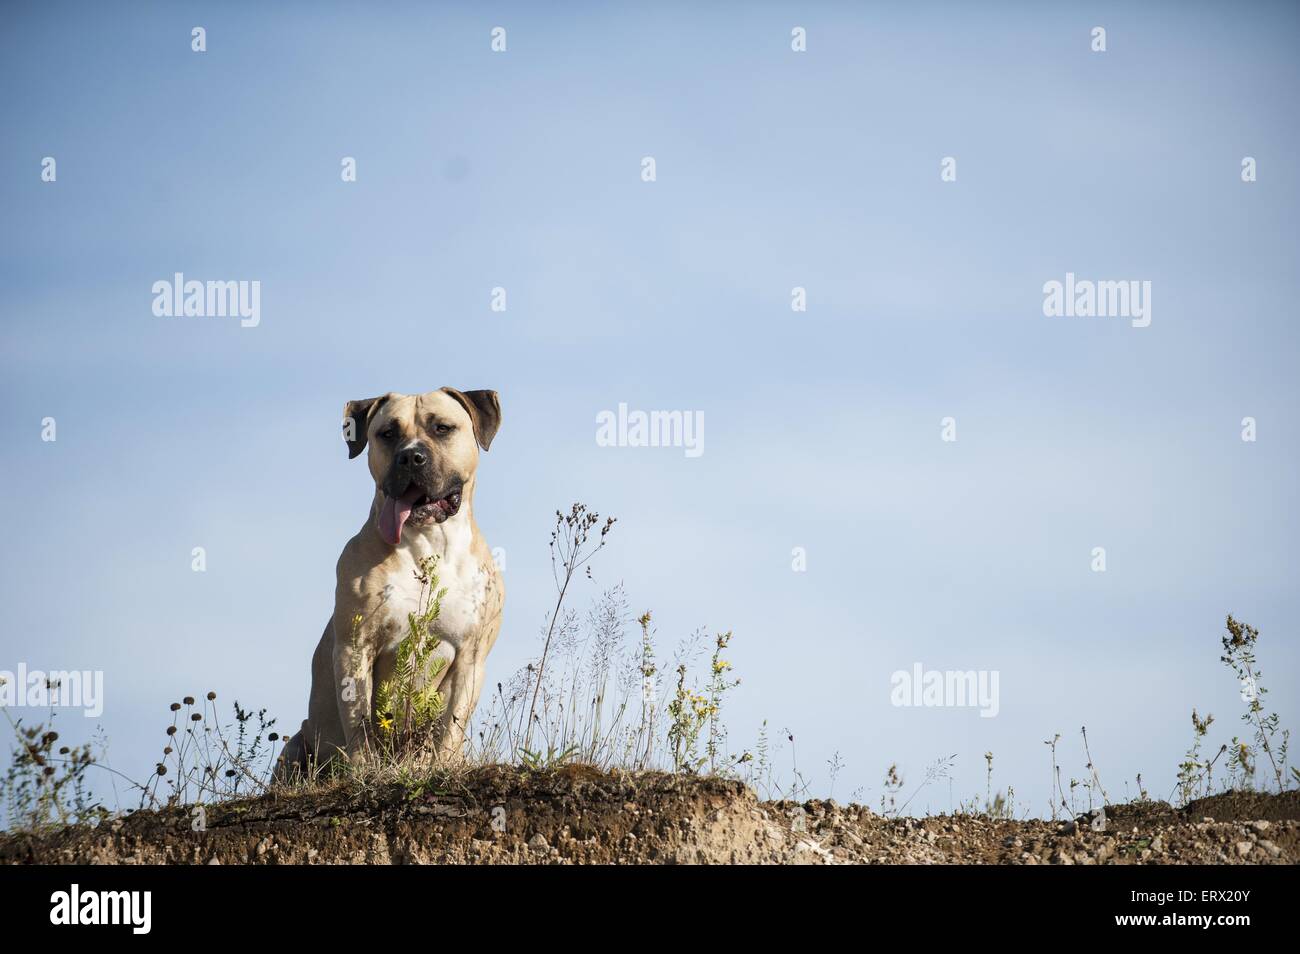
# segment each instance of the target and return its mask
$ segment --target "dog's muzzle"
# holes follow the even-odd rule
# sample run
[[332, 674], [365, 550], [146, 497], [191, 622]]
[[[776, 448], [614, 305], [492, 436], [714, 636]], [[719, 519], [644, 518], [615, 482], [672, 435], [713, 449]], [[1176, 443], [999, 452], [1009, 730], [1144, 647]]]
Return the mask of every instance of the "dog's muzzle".
[[458, 477], [436, 479], [432, 467], [432, 453], [424, 444], [402, 449], [395, 457], [393, 465], [382, 487], [384, 498], [378, 518], [378, 528], [383, 539], [393, 547], [400, 543], [403, 528], [408, 522], [423, 525], [430, 522], [441, 523], [458, 512], [462, 500], [463, 480]]

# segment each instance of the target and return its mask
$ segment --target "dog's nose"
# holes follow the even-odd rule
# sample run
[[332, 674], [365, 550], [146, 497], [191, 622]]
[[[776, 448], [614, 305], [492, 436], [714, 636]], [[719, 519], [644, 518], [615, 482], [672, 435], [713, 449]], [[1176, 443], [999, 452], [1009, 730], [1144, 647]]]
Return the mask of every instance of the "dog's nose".
[[423, 451], [417, 448], [399, 452], [397, 459], [397, 463], [401, 466], [413, 466], [418, 467], [423, 465], [428, 460]]

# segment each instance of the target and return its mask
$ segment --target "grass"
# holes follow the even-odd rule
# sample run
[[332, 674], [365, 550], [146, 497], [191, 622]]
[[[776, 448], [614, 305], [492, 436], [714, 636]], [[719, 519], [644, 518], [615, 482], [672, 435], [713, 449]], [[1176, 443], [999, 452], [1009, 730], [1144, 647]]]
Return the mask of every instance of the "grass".
[[690, 635], [671, 650], [673, 681], [669, 686], [659, 660], [665, 656], [649, 610], [633, 617], [622, 584], [603, 590], [583, 614], [565, 605], [572, 581], [581, 571], [591, 578], [591, 560], [607, 543], [615, 522], [576, 503], [568, 514], [557, 512], [551, 539], [552, 568], [558, 594], [554, 608], [543, 629], [540, 656], [497, 684], [490, 698], [482, 701], [472, 723], [468, 759], [474, 765], [518, 763], [538, 770], [574, 762], [606, 770], [730, 773], [747, 758], [726, 752], [727, 731], [721, 714], [727, 692], [736, 685], [724, 654], [732, 634], [715, 635], [705, 672], [696, 673], [705, 641], [702, 629]]
[[[557, 516], [550, 543], [557, 599], [542, 633], [539, 657], [497, 685], [472, 718], [464, 759], [439, 763], [432, 745], [446, 705], [436, 687], [444, 665], [435, 633], [441, 598], [436, 559], [423, 562], [418, 572], [422, 592], [399, 647], [394, 676], [376, 688], [376, 718], [366, 726], [367, 752], [358, 760], [339, 759], [293, 784], [306, 791], [341, 784], [362, 788], [397, 783], [416, 791], [436, 780], [441, 785], [476, 767], [505, 764], [542, 772], [577, 763], [603, 770], [731, 775], [753, 757], [728, 753], [723, 708], [729, 690], [737, 684], [725, 655], [732, 633], [717, 634], [701, 673], [705, 633], [697, 630], [669, 651], [660, 645], [649, 610], [634, 619], [621, 584], [603, 590], [582, 615], [569, 606], [573, 581], [581, 574], [592, 579], [592, 560], [606, 543], [616, 522], [577, 504]], [[273, 782], [274, 764], [284, 741], [264, 711], [251, 712], [235, 704], [233, 722], [221, 721], [213, 691], [198, 700], [191, 695], [171, 704], [163, 749], [153, 774], [143, 781], [131, 780], [110, 768], [101, 749], [55, 747], [54, 716], [32, 727], [11, 720], [16, 745], [4, 786], [6, 827], [33, 831], [82, 822], [95, 822], [113, 813], [91, 798], [88, 781], [92, 768], [110, 773], [118, 803], [134, 803], [132, 810], [208, 805], [266, 793], [286, 783]], [[675, 681], [668, 687], [658, 661], [670, 656]]]
[[129, 799], [135, 810], [211, 804], [258, 794], [268, 790], [279, 736], [264, 709], [254, 712], [234, 703], [232, 720], [222, 723], [213, 691], [200, 701], [189, 695], [169, 706], [170, 721], [163, 729], [165, 742], [153, 772], [144, 780], [135, 780], [113, 769], [107, 760], [107, 745], [102, 736], [76, 747], [57, 745], [59, 734], [53, 729], [58, 713], [52, 708], [44, 721], [30, 726], [6, 713], [15, 742], [2, 785], [5, 827], [10, 830], [40, 831], [72, 824], [95, 824], [116, 813], [91, 794], [91, 769], [107, 774], [119, 806]]
[[[722, 776], [743, 781], [764, 800], [802, 800], [810, 795], [791, 729], [783, 729], [775, 741], [764, 721], [752, 749], [731, 750], [724, 712], [730, 692], [740, 684], [727, 657], [733, 633], [693, 632], [670, 647], [662, 644], [649, 611], [632, 614], [622, 583], [603, 589], [581, 613], [570, 606], [573, 582], [580, 574], [592, 579], [593, 560], [607, 544], [616, 522], [575, 503], [568, 513], [558, 512], [549, 544], [557, 599], [539, 634], [539, 655], [488, 692], [473, 716], [462, 759], [438, 761], [435, 740], [446, 705], [436, 687], [444, 667], [435, 630], [442, 596], [435, 559], [424, 561], [418, 572], [422, 593], [399, 648], [395, 674], [376, 689], [376, 720], [366, 727], [367, 751], [360, 761], [339, 760], [293, 783], [300, 794], [342, 785], [361, 790], [396, 784], [415, 794], [452, 787], [476, 768], [505, 765], [540, 773], [578, 765], [598, 771]], [[171, 703], [162, 753], [150, 778], [136, 782], [111, 769], [103, 739], [73, 747], [59, 744], [53, 708], [45, 721], [28, 725], [6, 713], [15, 743], [2, 785], [4, 820], [10, 830], [39, 831], [71, 824], [95, 824], [113, 813], [91, 795], [91, 770], [106, 772], [119, 805], [130, 799], [137, 810], [208, 806], [264, 794], [290, 783], [271, 781], [282, 740], [266, 710], [248, 711], [235, 702], [232, 719], [222, 721], [213, 692]], [[1215, 717], [1192, 712], [1193, 739], [1170, 797], [1183, 805], [1204, 795], [1232, 791], [1285, 790], [1300, 784], [1300, 772], [1287, 764], [1289, 734], [1263, 703], [1266, 692], [1257, 660], [1258, 630], [1228, 615], [1220, 658], [1242, 687], [1244, 732], [1205, 752]], [[1081, 728], [1082, 777], [1065, 779], [1059, 759], [1060, 733], [1047, 740], [1051, 773], [1050, 816], [1071, 819], [1111, 801]], [[927, 790], [946, 779], [951, 790], [956, 754], [932, 761], [917, 784], [909, 785], [896, 764], [890, 765], [880, 786], [879, 813], [899, 817]], [[994, 753], [986, 751], [985, 791], [958, 804], [959, 812], [1000, 820], [1031, 817], [1011, 786], [994, 788]], [[827, 763], [831, 793], [845, 764], [837, 751]], [[1136, 800], [1150, 797], [1138, 774]]]
[[[1225, 632], [1221, 638], [1222, 652], [1221, 661], [1233, 674], [1241, 688], [1241, 698], [1246, 707], [1239, 720], [1250, 730], [1250, 737], [1235, 735], [1208, 758], [1202, 755], [1201, 747], [1214, 721], [1212, 713], [1200, 718], [1196, 709], [1192, 709], [1193, 742], [1179, 768], [1176, 791], [1182, 804], [1207, 795], [1232, 791], [1248, 791], [1272, 787], [1279, 793], [1294, 785], [1300, 785], [1300, 771], [1288, 765], [1289, 730], [1280, 729], [1279, 714], [1267, 712], [1263, 700], [1267, 693], [1256, 657], [1259, 630], [1228, 615], [1226, 619]], [[1216, 788], [1214, 768], [1226, 754], [1226, 765]], [[1262, 787], [1257, 780], [1262, 758], [1267, 760], [1266, 779]]]

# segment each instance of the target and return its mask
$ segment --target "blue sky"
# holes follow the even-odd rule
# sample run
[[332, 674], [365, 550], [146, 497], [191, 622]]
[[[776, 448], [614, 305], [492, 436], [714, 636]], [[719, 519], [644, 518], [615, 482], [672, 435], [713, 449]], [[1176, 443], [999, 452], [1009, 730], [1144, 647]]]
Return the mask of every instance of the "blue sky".
[[[934, 759], [956, 753], [954, 797], [984, 791], [984, 751], [996, 754], [994, 783], [1045, 812], [1050, 771], [1043, 740], [1060, 731], [1065, 772], [1082, 778], [1081, 725], [1112, 796], [1139, 772], [1154, 794], [1168, 795], [1196, 705], [1226, 742], [1242, 703], [1217, 651], [1225, 612], [1259, 625], [1264, 683], [1286, 726], [1297, 726], [1297, 331], [1297, 9], [1289, 4], [1005, 5], [659, 5], [615, 12], [591, 5], [164, 4], [7, 4], [0, 13], [4, 148], [0, 153], [0, 357], [4, 395], [0, 667], [103, 669], [113, 764], [137, 775], [153, 766], [172, 699], [212, 689], [296, 724], [305, 712], [309, 657], [331, 608], [334, 560], [368, 508], [370, 477], [337, 437], [343, 402], [390, 391], [491, 387], [501, 392], [504, 426], [481, 466], [475, 513], [490, 543], [507, 551], [508, 610], [488, 680], [504, 678], [531, 655], [552, 594], [546, 544], [553, 511], [577, 499], [620, 519], [596, 586], [621, 582], [669, 643], [699, 627], [733, 630], [732, 745], [750, 744], [763, 720], [796, 733], [799, 765], [825, 794], [829, 757], [845, 761], [834, 793], [878, 800], [883, 770], [897, 761], [911, 789]], [[151, 286], [179, 271], [192, 278], [261, 281], [261, 325], [153, 316]], [[1042, 284], [1066, 275], [1153, 282], [1153, 322], [1044, 318]], [[892, 707], [889, 676], [920, 661], [927, 669], [998, 670], [1001, 712]], [[596, 446], [595, 416], [618, 406], [703, 411], [706, 452]], [[507, 28], [508, 52], [490, 51], [491, 27]], [[190, 51], [191, 27], [206, 27], [207, 53]], [[807, 28], [808, 52], [790, 51], [792, 27]], [[357, 182], [340, 181], [341, 157], [357, 158]], [[489, 310], [492, 287], [508, 289], [508, 311]], [[1090, 29], [1107, 28], [1107, 52], [1090, 51]], [[1258, 182], [1241, 182], [1242, 157], [1256, 157]], [[208, 572], [191, 572], [192, 547], [206, 547]], [[793, 286], [807, 288], [808, 311], [790, 311]], [[917, 799], [947, 809], [946, 783]], [[958, 441], [940, 441], [940, 419], [956, 418]], [[641, 181], [641, 157], [656, 157], [657, 182]], [[944, 156], [957, 158], [957, 182], [939, 180]], [[57, 182], [40, 181], [44, 156], [57, 158]], [[1258, 441], [1240, 440], [1244, 416], [1258, 420]], [[794, 546], [807, 549], [807, 572], [791, 572]], [[42, 418], [57, 419], [57, 442], [41, 441]], [[1106, 573], [1089, 568], [1095, 546], [1107, 549]]]

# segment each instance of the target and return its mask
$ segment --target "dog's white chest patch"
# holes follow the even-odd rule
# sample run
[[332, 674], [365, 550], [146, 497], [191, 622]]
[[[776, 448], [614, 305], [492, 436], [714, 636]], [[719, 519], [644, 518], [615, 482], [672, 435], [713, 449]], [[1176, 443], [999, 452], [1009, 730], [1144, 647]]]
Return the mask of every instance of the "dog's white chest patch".
[[408, 616], [420, 610], [421, 587], [415, 575], [420, 560], [437, 554], [437, 589], [446, 591], [440, 601], [439, 614], [432, 627], [435, 634], [458, 649], [481, 628], [485, 614], [490, 575], [472, 554], [468, 532], [459, 535], [456, 527], [441, 540], [429, 541], [421, 538], [403, 547], [404, 553], [386, 587], [388, 598], [385, 603], [392, 627], [388, 648], [395, 648], [408, 631]]

